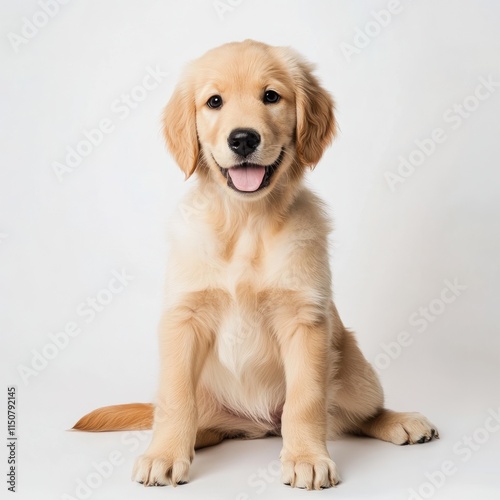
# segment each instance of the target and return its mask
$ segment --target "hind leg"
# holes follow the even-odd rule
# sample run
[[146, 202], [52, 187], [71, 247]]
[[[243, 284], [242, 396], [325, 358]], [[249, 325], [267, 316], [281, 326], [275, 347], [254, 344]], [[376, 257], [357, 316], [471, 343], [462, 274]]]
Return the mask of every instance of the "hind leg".
[[425, 417], [418, 413], [402, 413], [384, 409], [384, 402], [383, 391], [376, 374], [361, 352], [352, 333], [346, 330], [338, 347], [341, 352], [341, 362], [333, 381], [330, 407], [329, 430], [329, 438], [345, 432], [365, 435], [400, 445], [407, 444], [423, 443], [439, 437], [436, 427]]
[[279, 435], [279, 426], [264, 422], [255, 421], [232, 413], [222, 406], [211, 394], [206, 388], [199, 386], [197, 393], [197, 403], [199, 414], [199, 424], [196, 437], [195, 449], [212, 446], [216, 445], [225, 439], [237, 438], [250, 439], [261, 438], [270, 435]]
[[413, 412], [396, 412], [386, 409], [382, 409], [377, 415], [367, 420], [360, 425], [360, 431], [365, 435], [400, 445], [423, 443], [427, 442], [434, 438], [438, 439], [439, 435], [437, 430], [433, 424], [424, 416], [419, 413]]
[[199, 429], [196, 434], [195, 449], [199, 449], [216, 445], [223, 441], [225, 437], [223, 433], [219, 431], [212, 429]]

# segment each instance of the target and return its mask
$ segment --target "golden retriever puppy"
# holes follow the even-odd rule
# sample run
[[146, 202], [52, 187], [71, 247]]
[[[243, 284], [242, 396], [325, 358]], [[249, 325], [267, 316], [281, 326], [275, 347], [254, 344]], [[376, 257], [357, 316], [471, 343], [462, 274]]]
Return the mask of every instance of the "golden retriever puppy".
[[195, 449], [220, 443], [225, 438], [255, 438], [271, 435], [282, 435], [282, 481], [293, 487], [312, 489], [328, 488], [339, 483], [339, 475], [327, 449], [326, 440], [347, 432], [366, 435], [401, 445], [426, 442], [439, 435], [433, 425], [419, 413], [397, 413], [384, 408], [383, 392], [377, 377], [361, 353], [351, 332], [343, 326], [333, 302], [327, 240], [330, 224], [321, 201], [302, 184], [306, 170], [316, 165], [335, 134], [334, 101], [318, 82], [310, 65], [292, 50], [247, 40], [218, 47], [190, 64], [167, 105], [163, 119], [167, 145], [186, 177], [196, 174], [197, 180], [180, 206], [179, 216], [173, 225], [164, 311], [159, 328], [161, 371], [157, 404], [123, 405], [96, 410], [77, 422], [76, 429], [95, 431], [154, 428], [150, 446], [136, 462], [132, 478], [148, 486], [186, 483]]

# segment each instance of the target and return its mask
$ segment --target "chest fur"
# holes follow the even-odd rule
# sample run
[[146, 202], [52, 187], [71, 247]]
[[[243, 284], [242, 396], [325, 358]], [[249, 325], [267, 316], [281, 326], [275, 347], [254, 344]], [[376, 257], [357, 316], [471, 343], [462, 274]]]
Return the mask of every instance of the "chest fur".
[[268, 306], [263, 295], [262, 290], [270, 279], [272, 274], [268, 261], [272, 251], [270, 245], [266, 248], [261, 236], [255, 234], [251, 231], [244, 229], [235, 241], [229, 241], [230, 248], [226, 248], [218, 258], [222, 260], [221, 264], [218, 284], [228, 292], [232, 299], [225, 310], [221, 319], [221, 325], [216, 339], [218, 357], [221, 363], [235, 375], [241, 375], [247, 367], [255, 364], [257, 359], [264, 360], [266, 352], [274, 348], [270, 345], [273, 341], [272, 336], [266, 327], [265, 318]]

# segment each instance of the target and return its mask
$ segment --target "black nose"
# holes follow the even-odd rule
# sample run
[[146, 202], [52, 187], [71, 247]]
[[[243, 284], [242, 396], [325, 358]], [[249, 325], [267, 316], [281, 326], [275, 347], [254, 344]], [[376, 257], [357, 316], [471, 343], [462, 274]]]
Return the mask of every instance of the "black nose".
[[230, 134], [228, 138], [228, 144], [230, 148], [239, 155], [246, 158], [249, 154], [253, 153], [260, 143], [261, 137], [256, 131], [252, 129], [239, 128], [233, 130]]

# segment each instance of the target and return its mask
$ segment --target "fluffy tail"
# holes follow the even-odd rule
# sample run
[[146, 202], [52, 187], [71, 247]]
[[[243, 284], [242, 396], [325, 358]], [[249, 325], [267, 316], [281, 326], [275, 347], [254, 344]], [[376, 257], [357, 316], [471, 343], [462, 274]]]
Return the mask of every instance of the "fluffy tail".
[[74, 425], [73, 429], [84, 431], [97, 432], [127, 430], [144, 430], [151, 429], [153, 421], [154, 405], [149, 403], [134, 403], [103, 407], [95, 410], [84, 416]]

